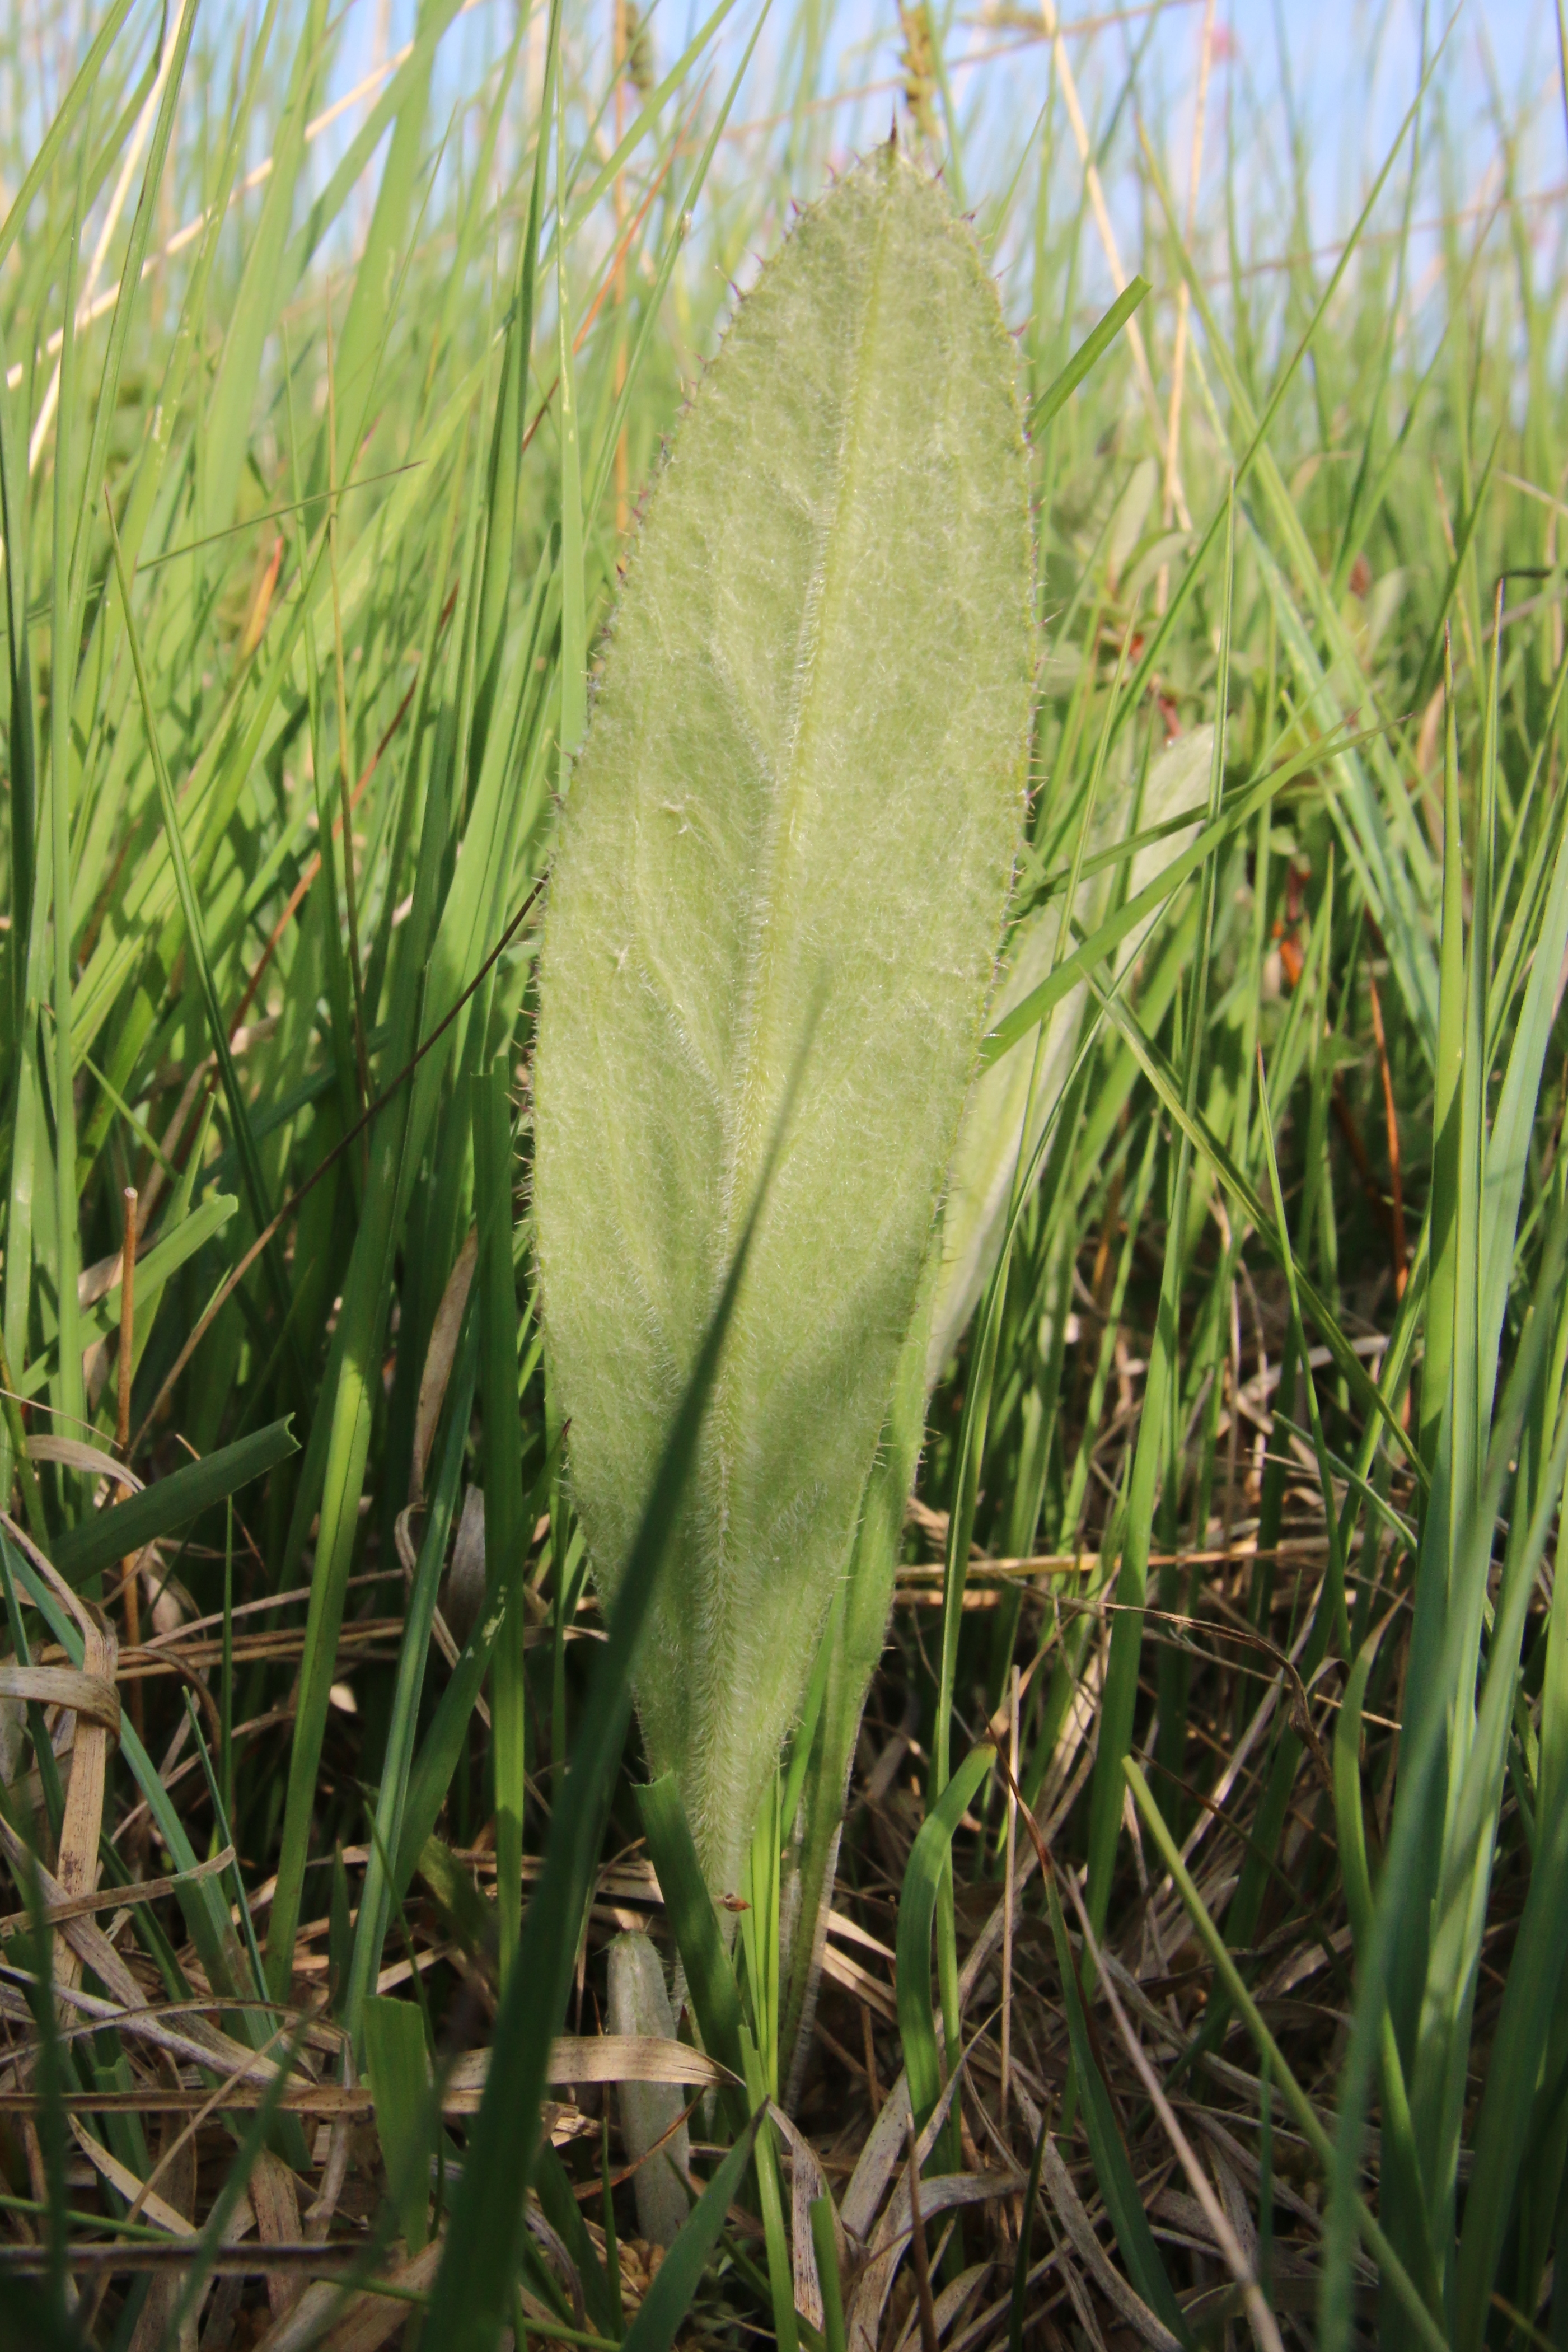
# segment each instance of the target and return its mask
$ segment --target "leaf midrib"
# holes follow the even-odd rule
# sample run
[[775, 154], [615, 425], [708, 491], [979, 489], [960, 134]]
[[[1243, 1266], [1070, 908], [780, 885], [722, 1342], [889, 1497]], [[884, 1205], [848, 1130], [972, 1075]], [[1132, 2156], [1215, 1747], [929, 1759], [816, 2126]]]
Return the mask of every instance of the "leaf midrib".
[[779, 985], [775, 967], [775, 910], [794, 901], [780, 895], [780, 878], [792, 850], [794, 817], [817, 735], [822, 652], [848, 589], [841, 556], [844, 520], [858, 489], [867, 382], [866, 355], [875, 338], [882, 305], [885, 251], [894, 207], [890, 191], [882, 192], [862, 322], [852, 354], [848, 426], [842, 438], [829, 522], [808, 587], [795, 671], [799, 685], [770, 803], [765, 846], [754, 891], [748, 978], [739, 1030], [739, 1113], [726, 1148], [721, 1188], [724, 1249], [715, 1279], [721, 1280], [750, 1208], [757, 1177], [774, 1139], [763, 1124], [776, 1109], [779, 1073], [768, 1070], [763, 1046], [779, 1027]]
[[[773, 918], [780, 903], [779, 878], [791, 851], [792, 820], [816, 738], [822, 648], [847, 591], [841, 553], [844, 518], [857, 492], [868, 387], [867, 353], [873, 345], [882, 308], [885, 257], [894, 208], [894, 191], [884, 184], [879, 194], [878, 219], [862, 323], [854, 346], [848, 413], [828, 522], [808, 589], [797, 677], [801, 681], [770, 802], [767, 837], [753, 900], [749, 985], [737, 1027], [740, 1111], [726, 1144], [721, 1192], [723, 1253], [713, 1272], [721, 1283], [751, 1205], [758, 1172], [775, 1140], [769, 1128], [777, 1111], [777, 1074], [766, 1071], [764, 1044], [777, 1031], [779, 986], [773, 966]], [[711, 1673], [715, 1657], [727, 1661], [735, 1640], [735, 1608], [741, 1597], [725, 1573], [730, 1555], [732, 1435], [737, 1415], [735, 1350], [727, 1345], [716, 1370], [705, 1444], [716, 1488], [713, 1548], [706, 1561], [705, 1622]], [[708, 1755], [700, 1763], [701, 1790], [690, 1790], [701, 1816], [716, 1777], [725, 1779], [727, 1759]]]

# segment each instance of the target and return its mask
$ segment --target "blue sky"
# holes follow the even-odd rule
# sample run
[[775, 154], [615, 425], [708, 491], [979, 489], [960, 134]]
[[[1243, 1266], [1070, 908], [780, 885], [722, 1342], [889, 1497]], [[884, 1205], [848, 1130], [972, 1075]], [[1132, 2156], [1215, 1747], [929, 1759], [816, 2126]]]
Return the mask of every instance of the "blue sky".
[[[1287, 153], [1288, 91], [1310, 153], [1314, 237], [1330, 240], [1345, 227], [1401, 120], [1417, 80], [1423, 30], [1418, 0], [1223, 0], [1217, 17], [1223, 33], [1210, 91], [1206, 187], [1215, 194], [1228, 105], [1245, 149], [1249, 200], [1270, 224], [1277, 203], [1278, 165]], [[1553, 7], [1545, 0], [1465, 0], [1437, 79], [1451, 133], [1451, 163], [1463, 183], [1442, 200], [1465, 202], [1480, 191], [1498, 154], [1497, 112], [1522, 129], [1518, 184], [1542, 190], [1568, 181]], [[1072, 40], [1070, 50], [1092, 123], [1111, 105], [1134, 47], [1147, 38], [1139, 78], [1147, 120], [1185, 185], [1202, 0], [1167, 0], [1151, 30], [1145, 10]], [[981, 27], [987, 0], [952, 0], [946, 48], [962, 107], [980, 106], [988, 131], [975, 151], [1005, 176], [1047, 91], [1048, 51], [1043, 42], [1021, 43], [1008, 57], [994, 54], [1014, 37]], [[843, 0], [829, 16], [826, 86], [860, 88], [893, 78], [898, 68], [895, 0]], [[513, 24], [513, 0], [486, 0], [446, 37], [441, 80], [450, 96], [476, 85]], [[393, 47], [408, 36], [413, 0], [350, 0], [334, 82], [346, 90], [373, 60], [381, 24]], [[659, 62], [668, 62], [699, 18], [698, 0], [658, 0], [654, 37]], [[843, 149], [883, 131], [893, 97], [881, 92], [834, 118]], [[568, 3], [568, 21], [579, 41], [608, 49], [611, 0], [591, 0], [587, 9]], [[1063, 24], [1115, 14], [1116, 0], [1063, 0]], [[788, 0], [778, 0], [758, 67], [764, 86], [771, 78], [762, 58], [791, 18]], [[742, 0], [727, 31], [733, 44], [749, 25], [751, 8]], [[1437, 5], [1427, 11], [1434, 35], [1444, 16]], [[966, 67], [964, 59], [989, 51], [984, 63]]]
[[[1353, 221], [1416, 89], [1424, 39], [1420, 0], [1219, 0], [1199, 221], [1220, 225], [1227, 131], [1235, 141], [1242, 243], [1260, 263], [1295, 243], [1287, 204], [1292, 118], [1308, 158], [1312, 243], [1330, 247]], [[1495, 198], [1502, 163], [1499, 123], [1508, 126], [1516, 188], [1539, 198], [1526, 214], [1538, 241], [1562, 235], [1568, 159], [1557, 67], [1555, 0], [1463, 0], [1433, 86], [1445, 139], [1427, 141], [1416, 209], [1417, 221]], [[1163, 0], [1157, 9], [1128, 0], [1058, 0], [1091, 127], [1105, 124], [1136, 52], [1141, 113], [1180, 201], [1185, 199], [1204, 0]], [[810, 197], [826, 167], [885, 135], [896, 98], [900, 45], [896, 0], [776, 0], [734, 122], [745, 125], [775, 102], [780, 55], [805, 11], [816, 7], [825, 26], [819, 89], [871, 93], [816, 118], [821, 135], [797, 173], [796, 195]], [[1004, 1], [1021, 31], [997, 27], [998, 0], [930, 0], [939, 22], [947, 8], [946, 48], [958, 106], [973, 125], [966, 142], [972, 205], [1007, 186], [1031, 139], [1049, 85], [1049, 46], [1033, 33], [1036, 0]], [[487, 69], [507, 47], [522, 0], [476, 0], [443, 41], [434, 120], [481, 88]], [[345, 0], [329, 95], [340, 99], [411, 34], [417, 0]], [[1126, 166], [1134, 152], [1134, 110], [1124, 104], [1106, 163], [1106, 183], [1129, 265], [1139, 257], [1140, 228]], [[568, 34], [595, 84], [608, 69], [612, 0], [565, 0]], [[645, 0], [660, 71], [676, 56], [714, 0]], [[361, 100], [312, 146], [312, 171], [322, 179], [363, 115]], [[1082, 175], [1058, 106], [1058, 203], [1076, 203]], [[255, 20], [247, 0], [203, 0], [208, 36]], [[732, 59], [754, 22], [758, 0], [737, 0], [718, 46]], [[1082, 299], [1105, 299], [1103, 268], [1092, 238]], [[1385, 202], [1385, 218], [1396, 218], [1408, 162], [1402, 156]], [[367, 216], [368, 188], [343, 218], [345, 236]], [[1444, 20], [1438, 0], [1425, 9], [1430, 39]], [[270, 144], [271, 124], [256, 123], [257, 156]], [[1416, 270], [1436, 248], [1430, 236], [1416, 243]], [[759, 152], [738, 141], [726, 150], [730, 160]]]

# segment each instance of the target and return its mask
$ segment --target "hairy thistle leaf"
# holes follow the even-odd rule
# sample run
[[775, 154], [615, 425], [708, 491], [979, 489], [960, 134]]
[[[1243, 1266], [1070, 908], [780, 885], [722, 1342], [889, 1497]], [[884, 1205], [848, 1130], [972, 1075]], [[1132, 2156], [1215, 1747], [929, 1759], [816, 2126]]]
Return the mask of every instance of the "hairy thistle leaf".
[[675, 1557], [641, 1656], [637, 1701], [653, 1771], [674, 1769], [710, 1886], [737, 1887], [758, 1798], [802, 1697], [820, 1627], [844, 1572], [942, 1193], [993, 972], [1020, 815], [1033, 648], [1026, 463], [1008, 335], [972, 239], [936, 186], [890, 148], [852, 173], [803, 219], [741, 309], [677, 436], [637, 544], [561, 837], [546, 928], [536, 1082], [536, 1211], [545, 1330], [570, 1433], [572, 1480], [598, 1580], [611, 1601], [679, 1399], [781, 1120], [782, 1140], [721, 1361]]

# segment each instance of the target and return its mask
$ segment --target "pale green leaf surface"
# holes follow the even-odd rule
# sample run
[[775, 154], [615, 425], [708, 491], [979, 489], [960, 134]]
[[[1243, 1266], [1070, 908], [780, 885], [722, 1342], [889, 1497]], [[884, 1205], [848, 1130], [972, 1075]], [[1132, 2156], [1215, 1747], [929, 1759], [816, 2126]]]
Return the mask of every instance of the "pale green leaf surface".
[[786, 1094], [798, 1089], [682, 1516], [683, 1579], [656, 1601], [638, 1685], [644, 1738], [655, 1770], [675, 1768], [710, 1885], [735, 1887], [758, 1798], [805, 1688], [816, 1634], [845, 1564], [949, 1159], [989, 987], [1019, 818], [1032, 645], [1025, 466], [1009, 344], [968, 233], [913, 167], [886, 151], [806, 216], [741, 311], [674, 444], [635, 555], [564, 831], [547, 925], [537, 1076], [537, 1212], [545, 1330], [568, 1414], [577, 1496], [601, 1581], [612, 1595]]

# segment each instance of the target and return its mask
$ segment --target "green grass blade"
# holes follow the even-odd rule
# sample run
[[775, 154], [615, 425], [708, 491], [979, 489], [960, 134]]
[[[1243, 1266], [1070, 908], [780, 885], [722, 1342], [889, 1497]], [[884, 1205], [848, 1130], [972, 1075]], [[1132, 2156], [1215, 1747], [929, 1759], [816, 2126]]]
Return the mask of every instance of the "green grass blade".
[[67, 141], [99, 89], [104, 64], [131, 9], [131, 0], [113, 0], [106, 12], [60, 105], [51, 120], [0, 227], [0, 263], [4, 261], [23, 233], [36, 199], [57, 169]]
[[[586, 635], [583, 534], [578, 406], [572, 344], [573, 331], [565, 234], [557, 230], [558, 351], [559, 404], [562, 627], [560, 663], [561, 713], [559, 744], [564, 785], [567, 763], [579, 749], [586, 719]], [[558, 77], [556, 97], [557, 212], [564, 204], [565, 165], [565, 103], [563, 80]]]
[[329, 36], [326, 0], [309, 0], [298, 37], [283, 117], [273, 141], [272, 167], [237, 293], [233, 316], [204, 410], [199, 475], [199, 528], [204, 534], [221, 530], [234, 520], [263, 352], [279, 306], [296, 282], [286, 268], [287, 238], [306, 156], [304, 131], [327, 69]]
[[583, 510], [586, 517], [597, 517], [602, 504], [616, 449], [653, 344], [659, 315], [686, 231], [684, 226], [706, 184], [721, 138], [770, 11], [773, 0], [763, 0], [749, 38], [703, 151], [684, 190], [679, 208], [673, 215], [664, 257], [644, 306], [642, 324], [629, 357], [625, 380], [604, 430]]
[[[529, 203], [517, 257], [517, 276], [505, 336], [500, 385], [492, 426], [486, 488], [484, 565], [476, 622], [476, 682], [473, 761], [483, 764], [492, 710], [497, 698], [517, 551], [519, 488], [525, 444], [527, 397], [533, 336], [537, 271], [549, 145], [544, 134], [559, 59], [562, 0], [551, 0]], [[522, 38], [523, 24], [519, 17], [517, 39]]]
[[1141, 275], [1135, 275], [1078, 349], [1063, 370], [1039, 396], [1028, 412], [1028, 425], [1032, 434], [1043, 433], [1109, 348], [1118, 333], [1153, 289]]
[[[704, 1878], [674, 1773], [636, 1789], [638, 1810], [682, 1960], [694, 2014], [707, 2052], [744, 2081], [743, 2015], [734, 1970], [718, 1929], [713, 1901]], [[738, 2130], [745, 2113], [740, 2093], [726, 2095]]]
[[[392, 1876], [393, 1894], [400, 1898], [409, 1884], [444, 1801], [495, 1643], [510, 1613], [522, 1608], [523, 1563], [515, 1553], [510, 1567], [499, 1561], [492, 1574], [488, 1560], [485, 1604], [447, 1684], [410, 1774]], [[559, 1437], [536, 1481], [524, 1517], [525, 1528], [535, 1523], [559, 1468]], [[461, 1438], [455, 1425], [452, 1440], [461, 1459]]]
[[111, 1512], [100, 1514], [82, 1523], [57, 1543], [53, 1563], [68, 1580], [78, 1586], [115, 1561], [171, 1533], [268, 1472], [298, 1450], [287, 1417], [173, 1472], [124, 1499]]
[[[931, 1935], [939, 1887], [951, 1867], [951, 1843], [960, 1821], [996, 1759], [993, 1748], [982, 1744], [970, 1751], [931, 1808], [916, 1837], [906, 1865], [898, 1906], [895, 1979], [897, 2012], [915, 2129], [922, 2130], [941, 2099], [945, 2069], [938, 2051], [931, 1997]], [[947, 2068], [956, 2063], [956, 2050], [947, 2049]]]
[[[1037, 986], [988, 1030], [981, 1045], [981, 1066], [989, 1066], [1030, 1034], [1073, 986], [1092, 974], [1100, 963], [1167, 903], [1174, 894], [1293, 780], [1322, 763], [1325, 749], [1321, 742], [1251, 779], [1240, 793], [1229, 795], [1218, 817], [1202, 827], [1187, 847], [1103, 922]], [[1129, 857], [1134, 845], [1129, 841], [1115, 856]], [[1351, 740], [1371, 740], [1370, 733]], [[1086, 872], [1101, 862], [1091, 861]]]
[[[510, 1126], [507, 1061], [496, 1060], [473, 1084], [475, 1190], [479, 1238], [476, 1279], [480, 1370], [479, 1384], [484, 1423], [483, 1473], [486, 1571], [515, 1590], [523, 1580], [529, 1530], [523, 1521], [522, 1470], [517, 1409], [518, 1318], [513, 1254], [513, 1144]], [[510, 1607], [492, 1651], [491, 1694], [496, 1801], [497, 1885], [500, 1937], [500, 1979], [503, 1990], [517, 1955], [521, 1918], [521, 1858], [526, 1791], [526, 1612]]]
[[56, 1180], [56, 1279], [59, 1349], [56, 1392], [58, 1409], [78, 1425], [83, 1420], [85, 1402], [77, 1322], [81, 1222], [76, 1182], [76, 1117], [71, 1052], [71, 756], [69, 672], [63, 649], [73, 643], [70, 551], [71, 456], [75, 407], [77, 290], [89, 143], [85, 139], [80, 152], [75, 212], [67, 249], [63, 340], [58, 365], [62, 406], [57, 419], [54, 461], [49, 792], [52, 857], [55, 1176]]
[[1032, 2252], [1034, 2221], [1049, 2126], [1049, 2115], [1042, 2115], [1032, 2154], [1020, 2224], [1009, 2320], [1009, 2352], [1022, 2352], [1023, 2334], [1028, 2310], [1028, 2282]]
[[[252, 1127], [248, 1105], [234, 1061], [226, 1023], [220, 1003], [178, 806], [162, 751], [143, 653], [133, 614], [130, 584], [111, 508], [109, 516], [121, 607], [158, 792], [159, 800], [190, 950], [204, 1004], [214, 1052], [221, 1075], [250, 1211], [258, 1234], [271, 1223], [271, 1203]], [[281, 1319], [287, 1326], [290, 1299], [276, 1238], [269, 1240], [263, 1255]]]
[[8, 963], [14, 1042], [20, 1038], [26, 996], [26, 958], [31, 923], [37, 789], [36, 721], [27, 620], [28, 536], [25, 425], [9, 389], [5, 335], [0, 320], [0, 526], [4, 535], [8, 701], [10, 853]]
[[1472, 2352], [1484, 2342], [1521, 2170], [1531, 2153], [1531, 2137], [1521, 2126], [1537, 2093], [1568, 1951], [1568, 1812], [1560, 1808], [1551, 1819], [1543, 1845], [1538, 1853], [1486, 2067], [1456, 2267], [1456, 2343], [1462, 2352]]
[[340, 2011], [347, 2030], [356, 2032], [360, 2006], [376, 1982], [392, 1904], [406, 1891], [413, 1865], [434, 1825], [447, 1782], [444, 1781], [422, 1829], [407, 1876], [396, 1866], [402, 1848], [421, 1698], [439, 1585], [465, 1449], [477, 1367], [477, 1325], [470, 1309], [453, 1376], [446, 1433], [407, 1602], [370, 1856], [361, 1898], [350, 1977]]
[[431, 2167], [434, 2151], [432, 2088], [423, 2023], [416, 2003], [372, 1994], [363, 2003], [361, 2025], [365, 2070], [370, 2083], [380, 2144], [403, 2238], [411, 2255], [422, 2250], [428, 2239]]

